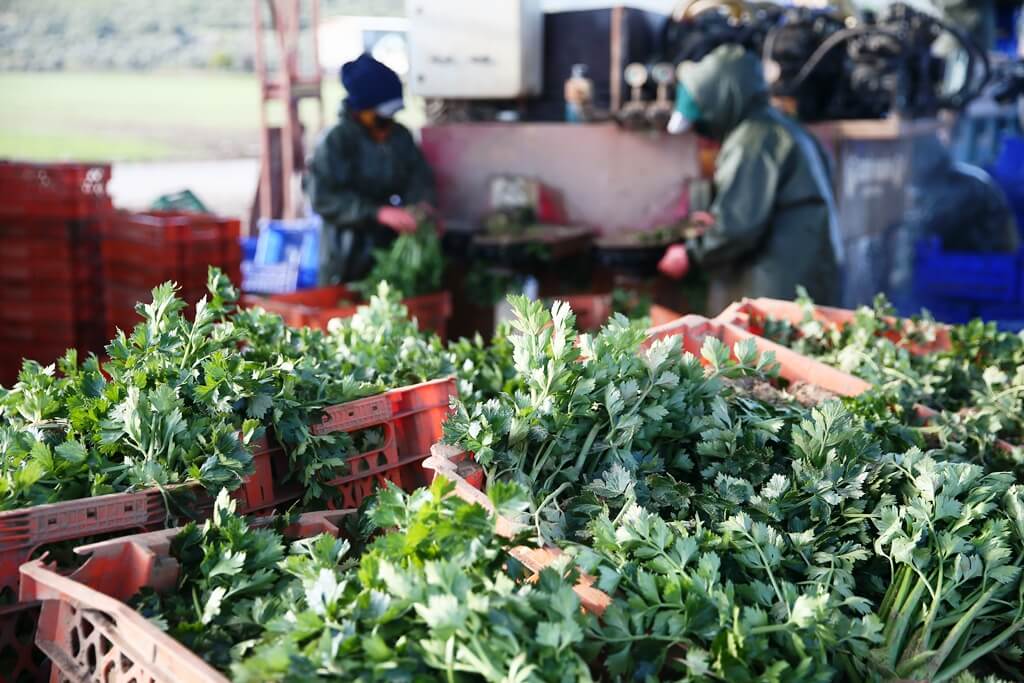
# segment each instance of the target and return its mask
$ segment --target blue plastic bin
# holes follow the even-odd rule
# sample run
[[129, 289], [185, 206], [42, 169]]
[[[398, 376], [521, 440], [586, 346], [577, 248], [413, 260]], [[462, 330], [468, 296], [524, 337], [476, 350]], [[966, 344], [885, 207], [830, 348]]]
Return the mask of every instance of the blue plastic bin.
[[320, 236], [323, 222], [317, 215], [310, 218], [294, 220], [260, 220], [259, 233], [254, 261], [256, 266], [276, 265], [284, 263], [296, 263], [298, 268], [298, 289], [316, 286], [318, 281], [320, 254]]
[[1011, 209], [1016, 219], [1018, 230], [1024, 236], [1024, 137], [1006, 137], [999, 155], [991, 169], [991, 175], [1003, 190]]
[[923, 298], [943, 298], [982, 303], [1013, 303], [1021, 298], [1020, 284], [1021, 254], [950, 252], [943, 251], [939, 239], [921, 240], [917, 245], [914, 272], [914, 293]]
[[257, 249], [258, 237], [240, 237], [239, 242], [241, 247], [242, 259], [243, 262], [251, 262], [255, 260], [255, 256]]

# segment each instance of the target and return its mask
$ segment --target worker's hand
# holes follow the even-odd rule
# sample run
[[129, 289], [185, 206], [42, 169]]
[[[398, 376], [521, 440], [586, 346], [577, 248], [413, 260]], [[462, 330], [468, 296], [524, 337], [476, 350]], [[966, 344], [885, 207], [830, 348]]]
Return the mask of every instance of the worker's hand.
[[682, 244], [669, 246], [658, 265], [658, 270], [667, 277], [678, 280], [683, 278], [688, 272], [690, 268], [690, 262], [686, 247]]
[[436, 208], [425, 202], [416, 205], [417, 210], [432, 221], [437, 235], [442, 236], [445, 231], [444, 223], [440, 213]]
[[417, 220], [410, 212], [403, 208], [388, 206], [383, 206], [378, 209], [376, 218], [378, 222], [390, 228], [398, 233], [408, 233], [415, 232], [417, 228]]
[[715, 224], [715, 220], [714, 215], [706, 211], [695, 211], [689, 217], [690, 221], [695, 226], [705, 229]]

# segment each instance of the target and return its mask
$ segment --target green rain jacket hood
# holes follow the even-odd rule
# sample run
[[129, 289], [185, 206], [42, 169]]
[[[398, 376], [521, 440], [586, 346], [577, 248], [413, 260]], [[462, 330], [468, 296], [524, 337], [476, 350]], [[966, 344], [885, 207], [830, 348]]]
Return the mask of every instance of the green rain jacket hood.
[[792, 298], [801, 284], [815, 300], [824, 303], [839, 303], [839, 271], [837, 250], [841, 249], [825, 156], [815, 142], [800, 126], [770, 107], [759, 60], [738, 46], [720, 46], [698, 63], [686, 63], [679, 77], [696, 102], [702, 115], [695, 125], [697, 132], [721, 141], [714, 177], [715, 198], [710, 209], [716, 221], [706, 234], [690, 245], [690, 253], [710, 276], [709, 311], [715, 313], [744, 296]]

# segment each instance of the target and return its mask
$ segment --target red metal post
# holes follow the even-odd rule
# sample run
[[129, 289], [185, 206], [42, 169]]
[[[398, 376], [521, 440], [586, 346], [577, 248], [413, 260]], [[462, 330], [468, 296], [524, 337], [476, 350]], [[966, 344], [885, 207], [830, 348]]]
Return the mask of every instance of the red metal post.
[[[318, 101], [318, 126], [323, 126], [323, 109], [321, 91], [321, 74], [316, 33], [319, 23], [319, 0], [308, 0], [309, 27], [313, 36], [312, 71], [303, 74], [299, 48], [302, 37], [303, 0], [253, 0], [253, 23], [256, 36], [255, 65], [261, 88], [261, 166], [259, 216], [267, 218], [293, 218], [298, 215], [300, 203], [291, 191], [294, 173], [302, 168], [303, 159], [295, 157], [303, 151], [302, 128], [299, 116], [299, 102], [307, 97]], [[271, 101], [280, 101], [284, 120], [280, 124], [280, 166], [276, 169], [272, 159], [271, 130], [267, 109]], [[273, 72], [268, 68], [265, 50], [263, 11], [264, 4], [269, 9], [270, 29], [274, 32], [279, 55]], [[281, 196], [280, 216], [274, 216], [274, 196]]]

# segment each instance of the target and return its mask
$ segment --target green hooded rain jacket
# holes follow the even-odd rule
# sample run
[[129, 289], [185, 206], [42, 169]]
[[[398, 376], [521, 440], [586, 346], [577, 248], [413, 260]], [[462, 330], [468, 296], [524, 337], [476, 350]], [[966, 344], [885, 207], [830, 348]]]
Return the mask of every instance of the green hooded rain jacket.
[[410, 132], [396, 121], [387, 139], [376, 142], [367, 130], [342, 108], [337, 124], [328, 130], [317, 143], [305, 177], [305, 188], [314, 211], [323, 218], [324, 226], [321, 241], [321, 284], [337, 284], [363, 278], [373, 264], [372, 251], [390, 243], [396, 235], [376, 221], [378, 207], [390, 205], [410, 207], [419, 203], [435, 204], [435, 191], [433, 174]]
[[688, 245], [691, 256], [707, 271], [710, 281], [708, 311], [716, 312], [742, 297], [794, 298], [798, 284], [804, 286], [817, 303], [838, 303], [840, 284], [839, 262], [841, 243], [825, 158], [814, 139], [795, 123], [770, 106], [759, 60], [738, 46], [721, 46], [697, 63], [686, 63], [679, 76], [700, 109], [700, 118], [694, 125], [698, 133], [721, 141], [713, 182], [715, 195], [710, 211], [716, 223], [701, 237]]

